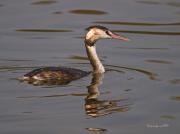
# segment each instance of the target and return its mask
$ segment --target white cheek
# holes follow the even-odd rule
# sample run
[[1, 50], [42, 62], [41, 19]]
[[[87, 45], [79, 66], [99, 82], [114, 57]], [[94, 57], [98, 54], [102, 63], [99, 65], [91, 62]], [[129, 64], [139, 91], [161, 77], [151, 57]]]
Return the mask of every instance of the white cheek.
[[86, 39], [90, 39], [94, 34], [94, 32], [93, 31], [89, 31], [86, 36]]
[[103, 35], [102, 33], [100, 37], [103, 38], [112, 38], [110, 36], [105, 33], [103, 33]]

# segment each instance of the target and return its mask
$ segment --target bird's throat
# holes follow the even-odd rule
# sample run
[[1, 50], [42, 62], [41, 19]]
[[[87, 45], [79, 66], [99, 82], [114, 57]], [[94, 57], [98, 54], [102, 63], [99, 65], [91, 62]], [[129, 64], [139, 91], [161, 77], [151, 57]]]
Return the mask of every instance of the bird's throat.
[[101, 62], [98, 56], [96, 51], [96, 47], [95, 44], [91, 45], [85, 44], [87, 55], [93, 68], [93, 72], [96, 73], [104, 73], [105, 71], [104, 67]]

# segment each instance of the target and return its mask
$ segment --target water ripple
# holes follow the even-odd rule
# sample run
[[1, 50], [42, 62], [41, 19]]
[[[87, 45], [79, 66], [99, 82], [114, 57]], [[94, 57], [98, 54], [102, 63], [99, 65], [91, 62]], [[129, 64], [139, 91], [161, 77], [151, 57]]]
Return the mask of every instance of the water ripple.
[[116, 21], [96, 21], [92, 23], [100, 24], [104, 24], [117, 25], [127, 25], [132, 26], [130, 25], [135, 26], [177, 26], [178, 25], [179, 27], [180, 23], [180, 22], [168, 23], [157, 23], [153, 22], [155, 23], [151, 22], [130, 22]]
[[150, 78], [148, 79], [155, 80], [160, 80], [158, 79], [157, 78], [158, 75], [156, 73], [142, 69], [136, 68], [127, 67], [123, 66], [109, 65], [105, 64], [107, 65], [105, 66], [112, 67], [123, 69], [131, 70], [139, 72], [144, 74]]
[[87, 131], [92, 132], [96, 134], [102, 134], [108, 131], [106, 130], [108, 129], [100, 128], [88, 127], [90, 128], [86, 128], [86, 130], [89, 130]]
[[180, 84], [180, 79], [173, 79], [169, 81], [171, 84]]
[[153, 63], [164, 64], [173, 64], [173, 62], [171, 61], [159, 60], [145, 60], [145, 62]]
[[148, 48], [142, 47], [120, 47], [118, 48], [125, 49], [129, 49], [142, 50], [157, 50], [166, 51], [171, 49], [169, 48], [154, 48], [146, 47]]
[[180, 7], [180, 2], [168, 2], [167, 5], [175, 7]]
[[80, 60], [84, 60], [89, 61], [88, 57], [85, 56], [73, 55], [69, 57], [69, 59]]
[[48, 5], [53, 4], [58, 2], [54, 0], [38, 0], [40, 1], [33, 2], [32, 5]]
[[56, 11], [52, 13], [58, 15], [56, 14], [60, 15], [58, 14], [63, 14], [63, 12], [61, 11]]
[[[155, 73], [144, 69], [134, 68], [124, 66], [120, 66], [114, 65], [104, 64], [106, 68], [106, 71], [115, 71], [121, 73], [125, 73], [125, 72], [121, 70], [123, 69], [128, 70], [132, 70], [143, 74], [147, 76], [149, 76], [147, 77], [151, 80], [158, 80], [159, 81], [158, 77], [157, 79], [158, 74]], [[75, 64], [79, 64], [84, 65], [88, 64], [89, 66], [89, 63], [73, 63]]]
[[17, 32], [74, 32], [72, 30], [60, 29], [16, 29]]
[[90, 10], [86, 9], [78, 9], [74, 10], [70, 10], [69, 12], [73, 14], [80, 14], [93, 15], [102, 15], [107, 14], [107, 12], [98, 10], [92, 10], [88, 9]]
[[179, 36], [180, 34], [180, 32], [168, 32], [154, 31], [143, 31], [129, 30], [113, 30], [113, 32], [129, 33], [136, 34], [142, 34], [155, 35], [162, 35], [175, 36]]
[[171, 96], [170, 98], [171, 100], [180, 101], [180, 96]]
[[135, 1], [138, 3], [146, 4], [153, 5], [157, 5], [161, 3], [154, 1]]

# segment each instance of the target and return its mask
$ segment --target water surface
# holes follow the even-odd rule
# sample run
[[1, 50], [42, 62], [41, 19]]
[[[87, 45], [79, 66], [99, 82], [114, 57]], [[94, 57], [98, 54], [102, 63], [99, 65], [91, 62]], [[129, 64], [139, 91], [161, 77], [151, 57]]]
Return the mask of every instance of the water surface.
[[[0, 100], [0, 133], [5, 134], [13, 133], [17, 134], [32, 133], [47, 134], [51, 133], [80, 134], [97, 134], [142, 133], [150, 134], [155, 133], [162, 134], [177, 133], [179, 129], [180, 118], [179, 114], [180, 92], [180, 63], [179, 59], [180, 55], [180, 23], [179, 6], [180, 4], [178, 0], [160, 0], [156, 1], [146, 0], [110, 0], [98, 1], [70, 0], [66, 1], [58, 0], [14, 0], [13, 2], [9, 0], [0, 1]], [[64, 66], [78, 68], [86, 71], [90, 71], [91, 67], [87, 58], [83, 42], [85, 30], [84, 29], [91, 25], [103, 25], [116, 32], [130, 38], [131, 42], [120, 42], [116, 40], [102, 40], [97, 43], [97, 47], [99, 55], [107, 71], [103, 76], [97, 76], [89, 75], [81, 79], [62, 85], [35, 85], [19, 82], [17, 78], [34, 69], [39, 67], [52, 66]]]

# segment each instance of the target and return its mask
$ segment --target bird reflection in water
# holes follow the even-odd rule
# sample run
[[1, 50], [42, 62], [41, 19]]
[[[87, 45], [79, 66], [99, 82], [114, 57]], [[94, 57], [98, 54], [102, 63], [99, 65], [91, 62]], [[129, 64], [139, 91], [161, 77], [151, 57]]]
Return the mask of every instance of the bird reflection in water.
[[100, 128], [94, 128], [90, 127], [85, 129], [88, 130], [90, 132], [94, 132], [96, 134], [102, 134], [108, 131], [106, 130], [108, 129]]
[[[92, 117], [99, 117], [104, 116], [115, 113], [122, 112], [127, 112], [130, 108], [130, 106], [129, 99], [103, 100], [99, 100], [98, 97], [100, 94], [99, 87], [103, 82], [104, 73], [96, 73], [91, 75], [93, 75], [91, 82], [91, 83], [88, 87], [87, 85], [88, 93], [86, 94], [73, 94], [75, 93], [67, 94], [54, 95], [40, 96], [20, 97], [17, 98], [36, 98], [55, 97], [70, 96], [68, 95], [78, 96], [82, 96], [86, 95], [84, 104], [84, 108], [86, 112], [86, 114]], [[62, 83], [59, 81], [60, 83], [57, 83], [57, 81], [52, 81], [49, 83], [34, 83], [34, 81], [32, 81], [33, 85], [41, 85], [55, 86], [60, 84], [61, 85], [65, 85], [69, 83], [69, 81], [66, 82], [68, 83]], [[39, 82], [41, 81], [37, 81], [35, 82]], [[101, 95], [103, 94], [102, 92]]]
[[93, 74], [93, 77], [90, 85], [88, 87], [87, 85], [88, 93], [88, 94], [86, 98], [85, 99], [85, 108], [86, 114], [92, 117], [98, 117], [108, 115], [114, 113], [121, 112], [125, 112], [129, 110], [130, 108], [129, 109], [130, 104], [127, 103], [127, 99], [109, 100], [100, 100], [97, 98], [100, 94], [99, 90], [99, 86], [103, 83], [102, 82], [104, 75], [102, 74]]

